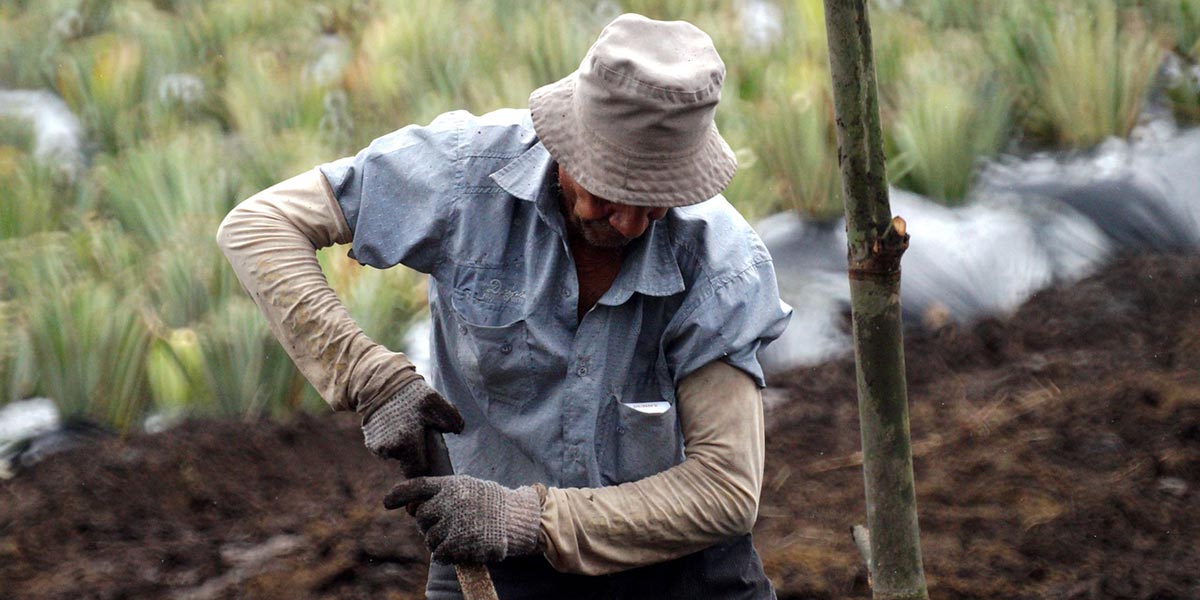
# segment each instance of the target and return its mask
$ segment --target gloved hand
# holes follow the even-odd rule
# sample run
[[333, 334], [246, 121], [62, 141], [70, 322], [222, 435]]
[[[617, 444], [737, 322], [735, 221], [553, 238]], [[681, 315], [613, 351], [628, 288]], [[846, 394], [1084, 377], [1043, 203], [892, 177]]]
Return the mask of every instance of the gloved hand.
[[491, 563], [510, 557], [537, 553], [540, 528], [541, 499], [545, 488], [540, 491], [535, 486], [523, 486], [513, 490], [496, 483], [462, 475], [442, 477], [425, 477], [403, 481], [394, 487], [384, 500], [385, 508], [394, 509], [408, 505], [416, 518], [434, 560], [444, 564]]
[[400, 391], [365, 415], [362, 427], [365, 444], [376, 456], [401, 460], [401, 471], [407, 479], [428, 473], [428, 462], [425, 445], [425, 429], [430, 428], [443, 433], [461, 433], [465, 424], [457, 409], [421, 379], [416, 379], [404, 387]]

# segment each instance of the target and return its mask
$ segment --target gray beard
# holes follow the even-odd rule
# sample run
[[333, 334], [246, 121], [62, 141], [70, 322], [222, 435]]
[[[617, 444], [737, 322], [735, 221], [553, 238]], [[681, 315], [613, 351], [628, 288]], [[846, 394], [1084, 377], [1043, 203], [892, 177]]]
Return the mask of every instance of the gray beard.
[[[572, 212], [564, 215], [566, 224], [569, 231], [585, 241], [588, 245], [598, 248], [610, 250], [620, 249], [628, 245], [631, 240], [627, 238], [604, 219], [585, 221]], [[560, 207], [564, 192], [556, 178], [552, 185], [552, 190], [560, 201]]]
[[618, 249], [624, 247], [631, 241], [613, 227], [605, 220], [583, 221], [578, 219], [575, 224], [585, 241], [594, 247], [609, 249]]

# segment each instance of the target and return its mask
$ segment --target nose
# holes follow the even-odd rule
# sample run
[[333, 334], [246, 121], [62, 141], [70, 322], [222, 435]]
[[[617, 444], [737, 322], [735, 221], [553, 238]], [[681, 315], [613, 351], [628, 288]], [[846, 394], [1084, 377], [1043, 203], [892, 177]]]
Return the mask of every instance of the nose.
[[628, 239], [633, 239], [642, 235], [649, 226], [651, 208], [614, 204], [612, 213], [609, 218], [609, 224]]

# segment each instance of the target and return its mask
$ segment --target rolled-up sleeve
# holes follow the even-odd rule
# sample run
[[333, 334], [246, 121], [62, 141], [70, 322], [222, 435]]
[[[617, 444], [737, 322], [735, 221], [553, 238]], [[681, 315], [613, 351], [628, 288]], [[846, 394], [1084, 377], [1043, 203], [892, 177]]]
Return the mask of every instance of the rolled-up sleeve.
[[762, 368], [756, 355], [759, 351], [782, 334], [790, 319], [792, 308], [780, 300], [772, 260], [763, 258], [740, 270], [714, 279], [691, 291], [682, 311], [670, 321], [663, 338], [663, 352], [676, 385], [686, 377], [708, 363], [719, 359], [745, 372], [762, 388], [766, 386]]
[[460, 141], [463, 129], [463, 113], [447, 113], [426, 126], [409, 126], [377, 139], [357, 155], [326, 164], [320, 167], [353, 235], [352, 257], [362, 264], [382, 269], [400, 264], [424, 273], [433, 273], [444, 259], [444, 241], [452, 235], [455, 226], [456, 202], [462, 182]]

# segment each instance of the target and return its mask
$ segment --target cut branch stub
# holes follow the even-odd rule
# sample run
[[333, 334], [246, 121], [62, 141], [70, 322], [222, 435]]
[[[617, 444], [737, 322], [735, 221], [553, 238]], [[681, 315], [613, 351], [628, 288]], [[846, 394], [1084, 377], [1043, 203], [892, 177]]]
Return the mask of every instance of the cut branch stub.
[[885, 231], [857, 246], [849, 246], [849, 278], [857, 280], [869, 280], [886, 283], [899, 278], [902, 255], [908, 247], [909, 239], [906, 222], [897, 215], [889, 223]]

